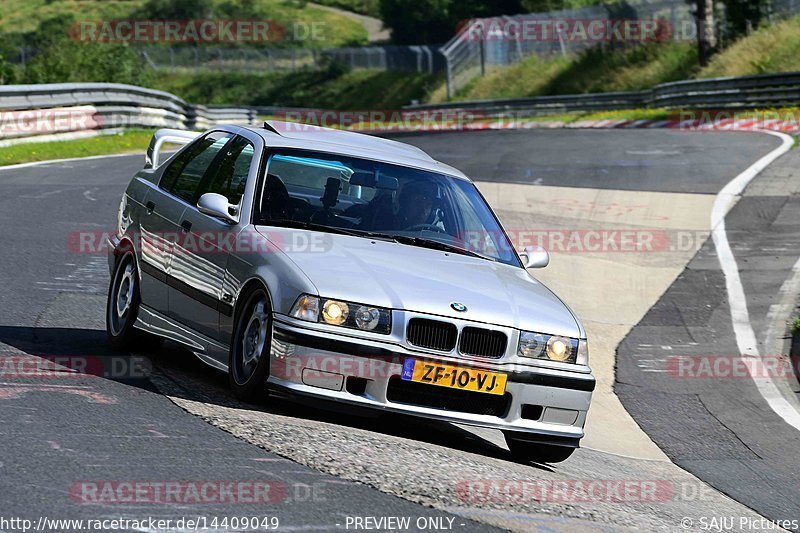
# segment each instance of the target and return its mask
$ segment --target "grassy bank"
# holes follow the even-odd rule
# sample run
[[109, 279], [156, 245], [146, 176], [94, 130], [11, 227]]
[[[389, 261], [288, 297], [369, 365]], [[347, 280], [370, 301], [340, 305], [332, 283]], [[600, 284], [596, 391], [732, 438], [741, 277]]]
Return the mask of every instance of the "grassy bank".
[[[300, 45], [320, 48], [334, 46], [363, 45], [367, 43], [367, 31], [361, 24], [349, 17], [305, 2], [281, 0], [249, 0], [245, 2], [232, 2], [228, 0], [211, 0], [209, 13], [194, 18], [206, 18], [275, 21], [285, 28], [284, 44], [291, 44], [292, 36], [306, 37], [308, 28], [315, 27], [319, 39], [305, 40]], [[42, 21], [56, 17], [71, 17], [76, 21], [87, 21], [147, 19], [146, 0], [3, 0], [3, 7], [0, 19], [0, 33], [17, 34], [36, 30]]]
[[[641, 90], [663, 82], [682, 80], [691, 77], [697, 68], [696, 48], [689, 43], [669, 43], [654, 43], [618, 50], [597, 47], [577, 56], [543, 58], [532, 55], [514, 66], [492, 69], [486, 76], [476, 78], [455, 97], [459, 100], [524, 97], [548, 95]], [[443, 101], [447, 95], [442, 86], [431, 95], [430, 102]]]
[[800, 16], [765, 27], [761, 28], [752, 34], [735, 42], [714, 57], [709, 65], [698, 73], [698, 77], [736, 76], [774, 72], [800, 71]]
[[[576, 56], [544, 58], [532, 56], [517, 64], [492, 70], [485, 77], [477, 77], [455, 96], [455, 100], [465, 100], [640, 90], [662, 83], [687, 79], [795, 71], [800, 70], [800, 17], [795, 17], [762, 28], [750, 35], [742, 38], [717, 53], [707, 67], [700, 68], [695, 43], [673, 42], [656, 43], [616, 50], [598, 47]], [[446, 99], [445, 86], [439, 86], [429, 95], [428, 102], [440, 102]]]
[[314, 0], [315, 3], [332, 7], [334, 7], [373, 17], [380, 18], [380, 0]]
[[430, 75], [392, 71], [355, 70], [349, 71], [332, 68], [326, 70], [289, 73], [162, 73], [154, 82], [154, 87], [171, 92], [190, 102], [217, 104], [264, 106], [277, 105], [296, 107], [317, 107], [333, 109], [393, 109], [409, 103], [413, 99], [423, 99], [438, 80]]
[[153, 134], [153, 130], [129, 130], [122, 133], [74, 140], [36, 143], [28, 143], [5, 147], [0, 147], [0, 166], [38, 161], [123, 153], [141, 153], [143, 161], [145, 151]]

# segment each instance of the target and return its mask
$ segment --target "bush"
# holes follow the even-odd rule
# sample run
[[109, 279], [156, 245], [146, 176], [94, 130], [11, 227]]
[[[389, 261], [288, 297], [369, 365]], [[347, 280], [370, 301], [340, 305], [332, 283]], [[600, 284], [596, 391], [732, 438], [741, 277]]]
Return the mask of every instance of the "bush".
[[0, 85], [14, 84], [15, 80], [15, 75], [14, 70], [10, 64], [0, 55]]
[[151, 77], [150, 71], [146, 67], [136, 51], [125, 45], [93, 43], [78, 43], [64, 40], [40, 51], [27, 65], [22, 76], [22, 81], [26, 83], [93, 82], [109, 82], [139, 85], [147, 84]]
[[127, 83], [137, 85], [145, 84], [151, 79], [151, 75], [139, 54], [131, 47], [121, 44], [73, 41], [68, 37], [73, 18], [69, 16], [60, 16], [44, 20], [36, 31], [29, 36], [29, 42], [37, 51], [33, 59], [29, 61], [20, 77], [23, 83], [99, 82]]

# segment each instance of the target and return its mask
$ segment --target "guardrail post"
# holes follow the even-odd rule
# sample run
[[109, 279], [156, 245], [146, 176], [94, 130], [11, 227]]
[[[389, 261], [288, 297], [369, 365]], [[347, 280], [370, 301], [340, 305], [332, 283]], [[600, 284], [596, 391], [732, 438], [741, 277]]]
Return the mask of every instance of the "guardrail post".
[[448, 55], [444, 54], [446, 67], [446, 85], [447, 101], [451, 100], [453, 91], [452, 88], [453, 83], [452, 76], [451, 58]]
[[484, 35], [482, 31], [479, 40], [479, 48], [480, 66], [481, 76], [485, 76], [485, 46]]

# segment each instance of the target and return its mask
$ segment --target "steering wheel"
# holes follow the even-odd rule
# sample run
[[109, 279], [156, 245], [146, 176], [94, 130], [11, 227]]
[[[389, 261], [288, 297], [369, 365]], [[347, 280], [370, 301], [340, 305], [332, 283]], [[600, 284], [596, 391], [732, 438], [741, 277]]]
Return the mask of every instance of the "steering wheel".
[[404, 229], [404, 231], [417, 231], [428, 230], [446, 234], [447, 232], [439, 226], [432, 224], [417, 224]]

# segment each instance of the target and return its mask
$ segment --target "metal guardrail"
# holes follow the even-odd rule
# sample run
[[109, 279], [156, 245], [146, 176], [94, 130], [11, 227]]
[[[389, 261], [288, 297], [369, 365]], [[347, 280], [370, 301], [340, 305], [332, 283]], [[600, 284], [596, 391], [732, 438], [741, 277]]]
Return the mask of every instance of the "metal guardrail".
[[[170, 93], [129, 85], [106, 83], [57, 84], [0, 86], [0, 140], [13, 139], [59, 133], [88, 132], [129, 127], [147, 127], [204, 130], [218, 123], [257, 124], [259, 114], [279, 114], [294, 111], [300, 116], [309, 109], [273, 107], [233, 107], [193, 105]], [[661, 84], [648, 91], [549, 96], [514, 99], [486, 100], [405, 106], [404, 110], [410, 112], [429, 111], [463, 111], [475, 118], [535, 116], [570, 111], [596, 111], [638, 108], [697, 109], [751, 109], [800, 105], [800, 72], [683, 81]]]
[[107, 83], [64, 83], [56, 84], [0, 86], [0, 139], [31, 137], [56, 133], [64, 133], [132, 127], [151, 127], [202, 130], [219, 123], [256, 124], [257, 111], [250, 108], [193, 105], [170, 93], [130, 85]]
[[566, 111], [592, 111], [628, 109], [645, 107], [649, 108], [686, 109], [706, 108], [721, 109], [752, 109], [756, 108], [796, 106], [800, 105], [800, 72], [703, 79], [674, 82], [657, 85], [653, 89], [639, 92], [593, 93], [589, 94], [549, 96], [499, 100], [481, 100], [405, 106], [410, 110], [433, 110], [438, 109], [478, 111], [493, 117], [508, 113], [540, 115]]

